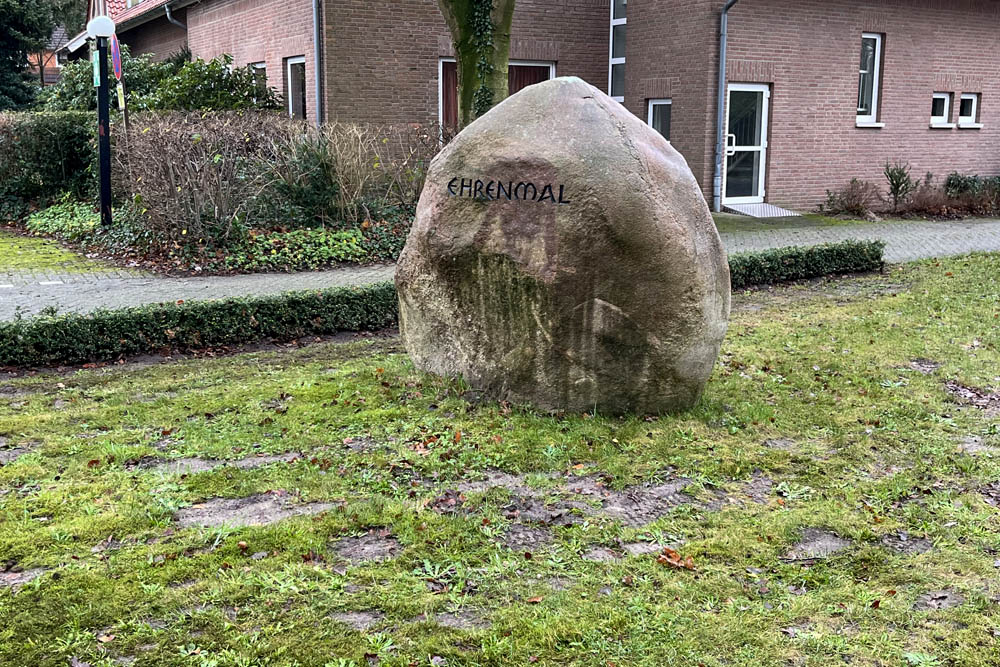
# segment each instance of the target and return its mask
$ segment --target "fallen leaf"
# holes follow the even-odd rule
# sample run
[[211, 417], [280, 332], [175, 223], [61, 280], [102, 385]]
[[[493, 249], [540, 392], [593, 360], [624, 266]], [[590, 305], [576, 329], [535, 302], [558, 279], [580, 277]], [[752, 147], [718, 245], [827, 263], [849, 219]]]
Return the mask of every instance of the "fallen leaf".
[[683, 557], [676, 551], [668, 547], [663, 550], [663, 552], [657, 556], [657, 562], [663, 565], [680, 569], [685, 569], [693, 571], [696, 569], [692, 557]]
[[873, 609], [879, 609], [881, 601], [880, 599], [876, 599], [871, 603], [870, 607]]
[[543, 601], [544, 597], [531, 597], [533, 598], [529, 598], [526, 602], [529, 604], [537, 604]]

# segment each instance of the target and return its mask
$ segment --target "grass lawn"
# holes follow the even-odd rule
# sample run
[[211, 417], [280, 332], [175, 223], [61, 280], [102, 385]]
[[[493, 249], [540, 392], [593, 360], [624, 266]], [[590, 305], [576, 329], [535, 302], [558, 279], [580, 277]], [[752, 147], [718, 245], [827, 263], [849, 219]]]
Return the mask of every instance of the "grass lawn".
[[103, 270], [104, 266], [65, 249], [55, 241], [42, 238], [24, 236], [0, 230], [0, 275], [7, 274], [38, 272], [71, 273], [88, 273]]
[[0, 379], [0, 665], [650, 665], [996, 665], [1000, 649], [1000, 392], [1000, 264], [994, 255], [894, 267], [889, 274], [740, 294], [721, 359], [698, 409], [669, 419], [611, 419], [596, 415], [543, 416], [517, 406], [480, 401], [460, 384], [417, 374], [393, 338], [146, 365], [137, 364]]

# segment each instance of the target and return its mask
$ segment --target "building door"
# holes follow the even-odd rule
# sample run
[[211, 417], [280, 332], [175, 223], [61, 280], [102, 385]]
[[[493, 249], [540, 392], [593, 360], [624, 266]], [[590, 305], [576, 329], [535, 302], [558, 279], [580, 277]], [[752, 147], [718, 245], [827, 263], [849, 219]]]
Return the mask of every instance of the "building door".
[[744, 204], [763, 203], [765, 198], [765, 178], [770, 90], [767, 84], [730, 84], [728, 88], [728, 105], [724, 197], [723, 204]]

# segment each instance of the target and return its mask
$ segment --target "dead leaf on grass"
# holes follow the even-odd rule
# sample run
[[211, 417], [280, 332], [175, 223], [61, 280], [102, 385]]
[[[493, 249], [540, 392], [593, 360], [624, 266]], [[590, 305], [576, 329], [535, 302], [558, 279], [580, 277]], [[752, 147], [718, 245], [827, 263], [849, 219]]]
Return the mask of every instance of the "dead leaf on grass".
[[657, 556], [657, 562], [662, 565], [679, 569], [683, 569], [695, 571], [696, 567], [691, 556], [683, 557], [676, 551], [668, 547]]

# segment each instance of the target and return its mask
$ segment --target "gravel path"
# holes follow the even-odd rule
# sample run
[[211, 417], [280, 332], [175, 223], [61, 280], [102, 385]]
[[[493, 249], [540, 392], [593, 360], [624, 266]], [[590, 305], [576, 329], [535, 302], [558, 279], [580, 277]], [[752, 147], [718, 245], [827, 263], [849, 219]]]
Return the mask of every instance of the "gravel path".
[[[342, 268], [317, 272], [214, 277], [168, 278], [112, 269], [105, 272], [78, 274], [46, 274], [0, 272], [0, 321], [13, 319], [19, 313], [28, 317], [51, 305], [61, 312], [86, 312], [99, 308], [118, 308], [167, 301], [217, 299], [236, 296], [260, 295], [350, 285], [362, 285], [391, 280], [394, 273], [393, 265]], [[767, 229], [722, 234], [724, 244], [730, 253], [798, 245], [813, 245], [850, 239], [881, 239], [887, 241], [886, 259], [890, 262], [904, 262], [918, 259], [959, 255], [977, 251], [1000, 252], [1000, 221], [960, 221], [956, 222], [924, 222]]]

